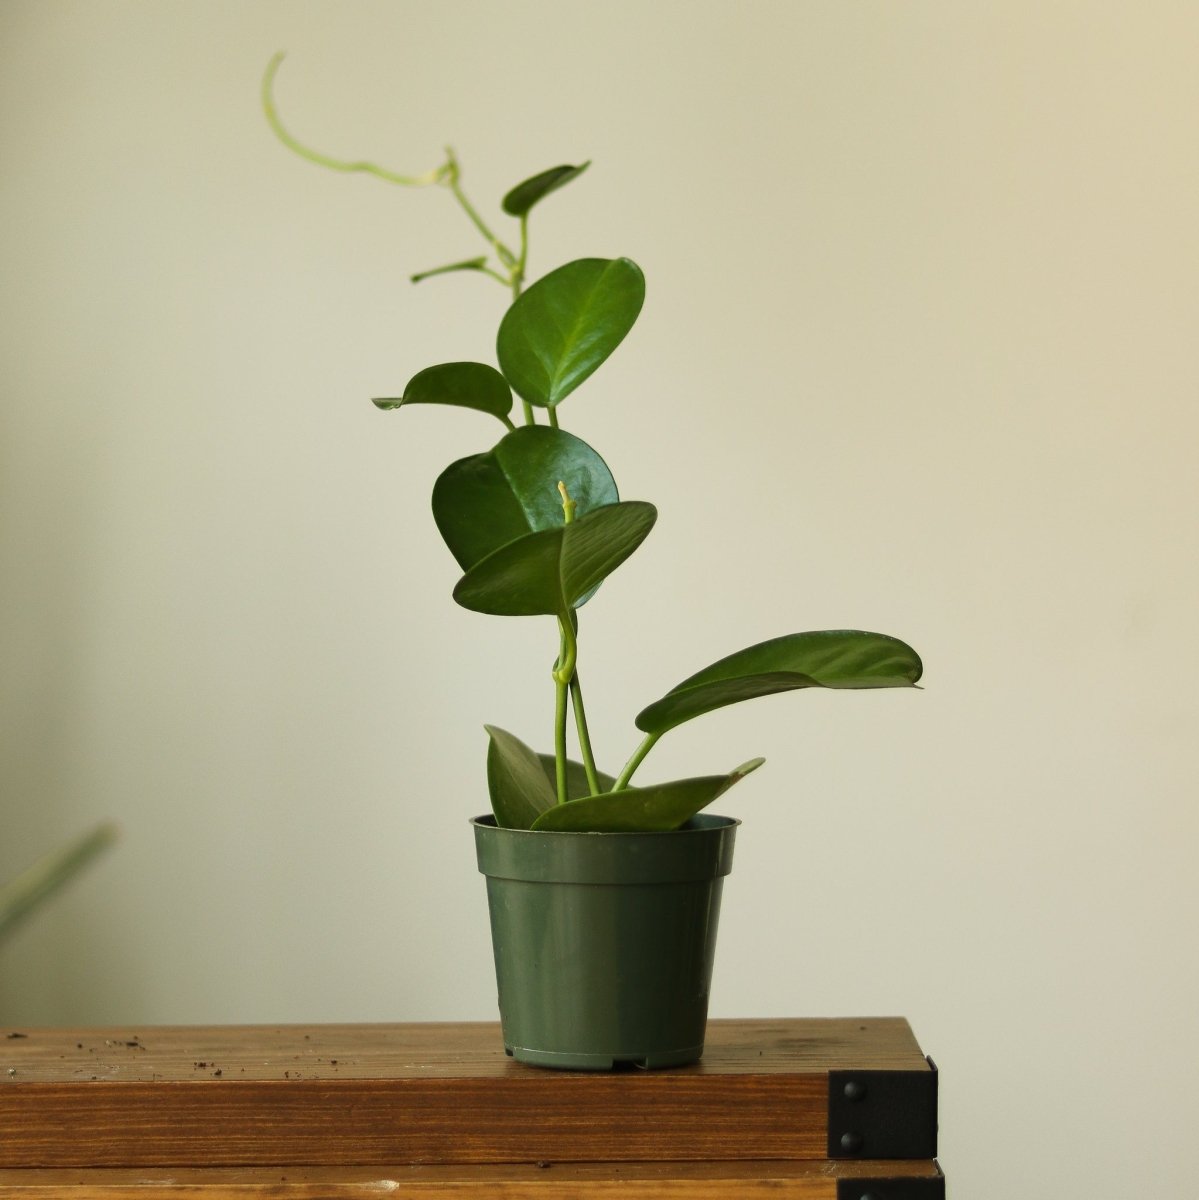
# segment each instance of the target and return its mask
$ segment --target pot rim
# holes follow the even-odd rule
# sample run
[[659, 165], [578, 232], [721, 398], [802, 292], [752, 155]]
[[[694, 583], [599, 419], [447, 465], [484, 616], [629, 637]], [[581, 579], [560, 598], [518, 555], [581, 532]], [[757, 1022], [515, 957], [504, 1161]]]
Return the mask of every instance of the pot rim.
[[538, 838], [619, 838], [674, 837], [680, 835], [690, 835], [711, 834], [713, 830], [739, 827], [743, 822], [739, 819], [716, 814], [702, 813], [696, 814], [688, 821], [703, 820], [705, 824], [693, 825], [687, 824], [674, 830], [660, 831], [594, 831], [517, 829], [499, 826], [494, 815], [489, 813], [469, 818], [469, 824], [500, 832], [505, 836], [525, 835]]
[[739, 820], [714, 814], [696, 814], [690, 827], [671, 831], [631, 832], [534, 831], [498, 827], [492, 814], [471, 819], [479, 870], [490, 880], [518, 880], [528, 883], [595, 884], [654, 884], [711, 881], [731, 872], [733, 849]]

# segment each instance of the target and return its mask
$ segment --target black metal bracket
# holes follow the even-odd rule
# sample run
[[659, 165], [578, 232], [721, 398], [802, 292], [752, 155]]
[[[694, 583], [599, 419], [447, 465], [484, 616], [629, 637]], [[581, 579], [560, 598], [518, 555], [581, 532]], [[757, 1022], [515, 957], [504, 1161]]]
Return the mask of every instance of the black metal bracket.
[[[929, 1057], [929, 1071], [837, 1070], [829, 1072], [828, 1123], [828, 1158], [889, 1159], [935, 1158], [937, 1151], [937, 1067]], [[891, 1200], [891, 1193], [880, 1192], [877, 1200]], [[908, 1193], [899, 1193], [899, 1200], [906, 1200]]]
[[941, 1175], [925, 1178], [841, 1179], [837, 1185], [837, 1200], [945, 1200], [945, 1178]]

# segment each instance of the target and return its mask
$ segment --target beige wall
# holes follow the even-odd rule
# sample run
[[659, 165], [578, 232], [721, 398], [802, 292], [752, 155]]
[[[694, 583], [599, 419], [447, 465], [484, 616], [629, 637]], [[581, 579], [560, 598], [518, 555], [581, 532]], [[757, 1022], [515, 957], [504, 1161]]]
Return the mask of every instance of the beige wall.
[[321, 173], [275, 145], [255, 108], [260, 69], [284, 47], [279, 99], [293, 127], [326, 148], [421, 171], [452, 141], [480, 207], [534, 170], [591, 156], [593, 170], [535, 216], [534, 270], [593, 253], [636, 257], [650, 281], [644, 319], [613, 361], [563, 409], [563, 422], [606, 454], [627, 496], [654, 499], [663, 514], [652, 539], [585, 613], [581, 659], [600, 759], [615, 764], [633, 747], [633, 712], [690, 670], [747, 642], [794, 629], [855, 625], [903, 635], [926, 657], [924, 692], [781, 696], [689, 726], [665, 741], [648, 773], [715, 772], [762, 752], [770, 762], [724, 806], [745, 821], [727, 897], [713, 1009], [717, 1015], [905, 1013], [943, 1069], [943, 1159], [960, 1196], [1179, 1195], [1193, 1185], [1195, 1027], [1197, 538], [1197, 7], [1190, 3], [554, 3], [7, 0], [0, 8], [0, 516], [1, 878], [89, 821], [116, 818], [123, 842], [99, 869], [0, 951], [0, 1020], [23, 1023], [475, 1019], [494, 1013], [484, 905], [465, 820], [483, 808], [483, 721], [547, 741], [553, 630], [462, 613], [447, 597], [456, 573], [426, 514], [430, 481], [449, 459], [485, 447], [495, 432], [481, 416], [420, 410], [382, 416], [367, 403], [430, 362], [488, 356], [504, 294], [482, 278], [406, 284], [407, 272], [479, 251], [448, 197]]

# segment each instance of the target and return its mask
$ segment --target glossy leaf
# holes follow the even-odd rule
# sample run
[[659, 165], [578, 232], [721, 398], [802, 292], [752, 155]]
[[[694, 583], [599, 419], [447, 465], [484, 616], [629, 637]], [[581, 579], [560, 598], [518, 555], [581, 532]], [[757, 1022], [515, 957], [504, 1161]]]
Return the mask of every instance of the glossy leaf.
[[470, 610], [498, 615], [568, 615], [581, 600], [634, 552], [651, 530], [657, 515], [654, 505], [641, 501], [625, 501], [596, 509], [565, 526], [531, 533], [501, 547], [471, 567], [454, 588], [454, 600]]
[[525, 216], [532, 207], [548, 194], [562, 187], [582, 174], [590, 164], [589, 161], [577, 166], [561, 165], [539, 173], [519, 183], [505, 195], [502, 201], [502, 208], [505, 213], [514, 216]]
[[[582, 763], [572, 759], [567, 759], [567, 791], [568, 801], [588, 796], [590, 792], [585, 769]], [[555, 792], [556, 801], [556, 768], [554, 754], [537, 754], [548, 781]], [[615, 782], [615, 778], [597, 769], [596, 774], [600, 789], [606, 791], [611, 790]]]
[[493, 812], [499, 825], [506, 828], [529, 829], [540, 814], [557, 803], [556, 790], [546, 778], [540, 757], [518, 738], [502, 729], [488, 724], [485, 728], [490, 738], [487, 759], [487, 777]]
[[448, 467], [435, 482], [432, 497], [433, 514], [442, 537], [465, 572], [496, 549], [531, 532], [564, 526], [564, 515], [557, 483], [563, 480], [576, 504], [576, 517], [619, 500], [616, 485], [604, 461], [589, 445], [571, 434], [545, 426], [523, 426], [505, 435], [491, 451], [459, 460]]
[[583, 259], [570, 262], [538, 280], [511, 305], [500, 324], [496, 348], [501, 370], [515, 391], [524, 399], [538, 406], [554, 407], [585, 380], [609, 357], [632, 327], [643, 305], [645, 284], [642, 273], [633, 261], [622, 259]]
[[401, 398], [374, 398], [373, 403], [382, 410], [393, 410], [408, 404], [435, 404], [460, 407], [480, 411], [504, 420], [512, 408], [513, 400], [510, 388], [501, 374], [486, 364], [474, 362], [456, 362], [437, 365], [422, 370], [409, 381]]
[[648, 733], [662, 733], [694, 717], [741, 700], [802, 688], [861, 689], [913, 686], [920, 677], [923, 668], [916, 652], [900, 640], [878, 633], [833, 630], [792, 634], [752, 646], [718, 661], [675, 686], [666, 695], [643, 710], [636, 718], [637, 727]]
[[746, 763], [727, 775], [692, 778], [643, 788], [633, 788], [574, 800], [545, 810], [534, 821], [532, 829], [583, 832], [664, 832], [676, 829], [764, 762], [758, 757]]

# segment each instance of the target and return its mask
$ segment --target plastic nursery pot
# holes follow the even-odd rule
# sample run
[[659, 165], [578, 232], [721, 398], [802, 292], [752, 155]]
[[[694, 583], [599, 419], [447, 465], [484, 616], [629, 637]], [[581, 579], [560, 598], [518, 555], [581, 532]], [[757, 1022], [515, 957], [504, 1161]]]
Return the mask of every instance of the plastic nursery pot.
[[737, 820], [700, 814], [680, 830], [664, 833], [531, 832], [497, 827], [492, 815], [473, 819], [479, 869], [486, 877], [503, 1038], [507, 1053], [528, 1064], [573, 1069], [607, 1070], [626, 1063], [648, 1068], [683, 1065], [702, 1056], [723, 878], [731, 868]]

